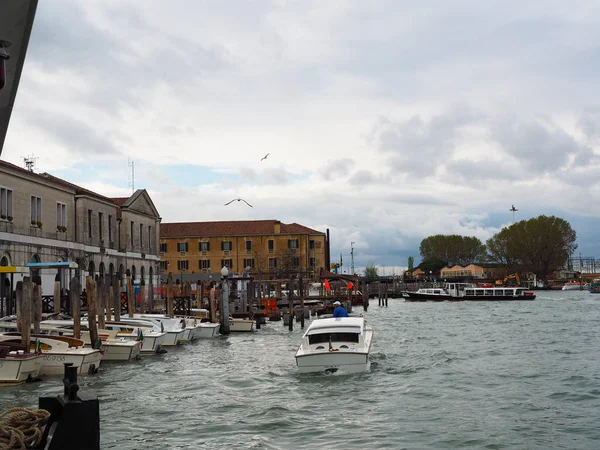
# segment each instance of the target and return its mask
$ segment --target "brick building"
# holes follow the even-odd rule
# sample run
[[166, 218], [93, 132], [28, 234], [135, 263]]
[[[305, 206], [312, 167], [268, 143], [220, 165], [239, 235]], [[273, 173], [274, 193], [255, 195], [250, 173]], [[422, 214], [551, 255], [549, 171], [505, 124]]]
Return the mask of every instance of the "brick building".
[[160, 231], [161, 274], [184, 274], [197, 273], [219, 273], [223, 265], [235, 273], [248, 273], [254, 276], [269, 277], [282, 276], [286, 274], [301, 274], [307, 277], [317, 277], [321, 267], [327, 267], [329, 252], [327, 234], [295, 223], [285, 224], [277, 220], [257, 220], [249, 221], [162, 223]]

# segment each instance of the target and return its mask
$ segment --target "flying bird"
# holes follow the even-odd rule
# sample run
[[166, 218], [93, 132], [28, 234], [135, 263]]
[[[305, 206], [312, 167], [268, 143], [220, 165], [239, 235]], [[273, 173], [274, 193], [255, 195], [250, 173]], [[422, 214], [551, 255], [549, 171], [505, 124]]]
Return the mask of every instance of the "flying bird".
[[241, 198], [236, 198], [238, 199], [233, 199], [225, 204], [224, 206], [226, 206], [230, 204], [235, 201], [242, 201], [248, 205], [248, 206], [253, 207], [253, 206], [248, 203], [248, 202]]
[[267, 159], [267, 158], [270, 154], [271, 153], [267, 153], [262, 159], [261, 157], [261, 161]]

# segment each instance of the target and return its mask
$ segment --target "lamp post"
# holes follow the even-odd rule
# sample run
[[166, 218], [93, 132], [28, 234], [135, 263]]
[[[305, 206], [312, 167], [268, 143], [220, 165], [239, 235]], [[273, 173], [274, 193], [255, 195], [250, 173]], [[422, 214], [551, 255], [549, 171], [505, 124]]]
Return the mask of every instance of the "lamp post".
[[230, 333], [229, 314], [229, 291], [228, 276], [229, 272], [228, 267], [224, 266], [221, 270], [222, 280], [222, 294], [221, 299], [222, 303], [221, 308], [221, 333], [227, 335]]

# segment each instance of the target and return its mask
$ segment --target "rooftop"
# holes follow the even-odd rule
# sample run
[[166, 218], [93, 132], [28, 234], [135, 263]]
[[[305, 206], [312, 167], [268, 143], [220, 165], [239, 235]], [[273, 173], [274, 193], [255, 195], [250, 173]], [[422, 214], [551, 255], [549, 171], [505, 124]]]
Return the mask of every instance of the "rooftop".
[[277, 220], [256, 220], [252, 221], [225, 221], [203, 222], [191, 222], [161, 223], [160, 230], [160, 238], [206, 237], [231, 236], [274, 235], [275, 225], [280, 224], [280, 234], [284, 235], [297, 234], [324, 235], [324, 233], [304, 226], [296, 223], [284, 224]]

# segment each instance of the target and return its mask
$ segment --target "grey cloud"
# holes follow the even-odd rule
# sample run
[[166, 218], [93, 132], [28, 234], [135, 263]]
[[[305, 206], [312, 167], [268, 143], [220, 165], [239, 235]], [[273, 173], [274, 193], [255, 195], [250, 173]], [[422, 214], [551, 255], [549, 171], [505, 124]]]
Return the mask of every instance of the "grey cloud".
[[319, 170], [320, 174], [327, 177], [332, 178], [339, 178], [347, 176], [355, 163], [354, 160], [347, 158], [332, 161], [328, 161], [323, 168]]
[[369, 171], [365, 170], [360, 170], [350, 177], [349, 182], [353, 185], [365, 185], [372, 184], [378, 181], [377, 177]]
[[239, 170], [239, 174], [241, 178], [245, 180], [254, 181], [256, 178], [256, 172], [250, 168], [244, 167], [240, 169]]

